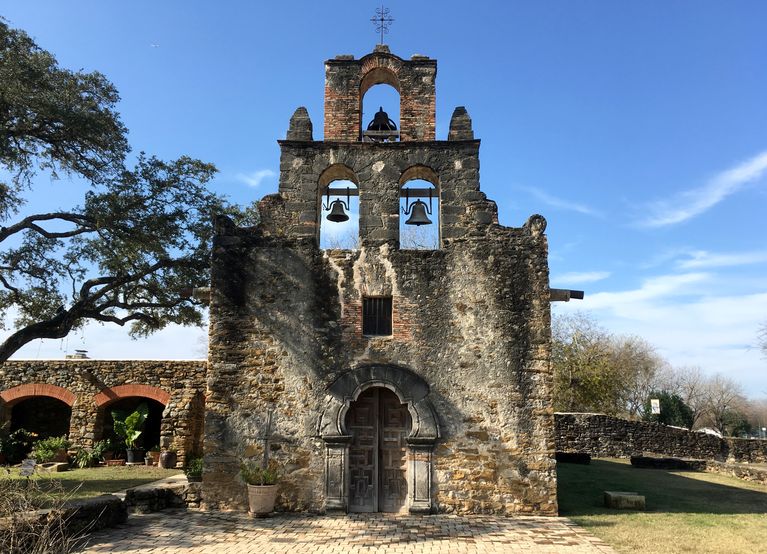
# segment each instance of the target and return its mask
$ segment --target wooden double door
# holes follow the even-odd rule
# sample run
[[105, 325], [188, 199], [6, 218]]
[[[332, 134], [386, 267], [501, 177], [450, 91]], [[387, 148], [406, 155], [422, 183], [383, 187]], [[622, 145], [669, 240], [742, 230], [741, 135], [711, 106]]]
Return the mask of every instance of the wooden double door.
[[349, 512], [400, 512], [406, 508], [407, 496], [407, 451], [406, 438], [411, 428], [411, 419], [407, 408], [391, 390], [381, 387], [375, 387], [363, 392], [351, 406], [347, 414], [346, 427], [352, 438], [349, 453]]

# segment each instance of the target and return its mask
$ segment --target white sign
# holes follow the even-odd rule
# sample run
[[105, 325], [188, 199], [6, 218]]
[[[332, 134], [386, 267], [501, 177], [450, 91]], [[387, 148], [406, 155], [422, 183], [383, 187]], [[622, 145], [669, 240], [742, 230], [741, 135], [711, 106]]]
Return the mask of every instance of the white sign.
[[34, 472], [36, 464], [36, 459], [24, 459], [21, 464], [20, 476], [27, 477], [31, 476]]
[[654, 414], [660, 414], [661, 412], [659, 399], [651, 399], [651, 413]]

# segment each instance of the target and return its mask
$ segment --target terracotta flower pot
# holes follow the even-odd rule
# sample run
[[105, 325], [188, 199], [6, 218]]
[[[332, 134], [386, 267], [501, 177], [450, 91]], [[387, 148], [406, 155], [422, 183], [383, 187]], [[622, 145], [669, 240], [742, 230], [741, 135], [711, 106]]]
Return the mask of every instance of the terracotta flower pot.
[[249, 513], [254, 516], [259, 517], [264, 517], [271, 513], [274, 509], [277, 493], [278, 485], [247, 485], [249, 506]]

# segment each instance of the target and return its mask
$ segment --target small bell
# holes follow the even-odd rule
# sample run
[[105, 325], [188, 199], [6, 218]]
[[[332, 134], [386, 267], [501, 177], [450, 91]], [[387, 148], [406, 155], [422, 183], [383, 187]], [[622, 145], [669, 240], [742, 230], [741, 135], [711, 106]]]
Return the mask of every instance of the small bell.
[[413, 225], [418, 226], [433, 223], [427, 216], [427, 206], [422, 200], [416, 200], [410, 207], [410, 212], [411, 214], [409, 218], [405, 223], [408, 225]]
[[330, 208], [330, 212], [327, 216], [327, 220], [334, 222], [343, 222], [349, 220], [349, 216], [345, 212], [344, 206], [344, 202], [340, 199], [336, 199], [331, 203]]

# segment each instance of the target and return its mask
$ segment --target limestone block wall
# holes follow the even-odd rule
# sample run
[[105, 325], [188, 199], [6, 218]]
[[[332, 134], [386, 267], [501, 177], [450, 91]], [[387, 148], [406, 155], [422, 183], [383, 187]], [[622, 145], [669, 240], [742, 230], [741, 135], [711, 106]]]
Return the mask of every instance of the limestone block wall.
[[593, 456], [612, 457], [628, 457], [646, 452], [669, 456], [705, 459], [707, 460], [763, 463], [767, 462], [767, 440], [730, 438], [721, 438], [703, 433], [689, 431], [655, 423], [639, 421], [630, 421], [601, 414], [557, 413], [555, 417], [556, 431], [556, 448], [561, 451], [586, 452]]
[[164, 446], [178, 451], [182, 462], [185, 453], [201, 453], [206, 361], [106, 360], [19, 360], [0, 363], [0, 422], [10, 418], [12, 405], [27, 398], [41, 396], [60, 399], [72, 408], [69, 437], [76, 445], [89, 446], [101, 438], [101, 427], [104, 415], [111, 402], [123, 398], [139, 396], [156, 400], [164, 405], [161, 427], [161, 441]]

